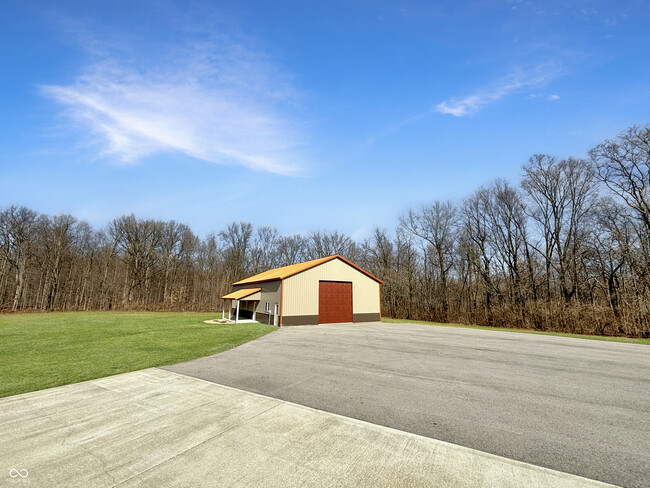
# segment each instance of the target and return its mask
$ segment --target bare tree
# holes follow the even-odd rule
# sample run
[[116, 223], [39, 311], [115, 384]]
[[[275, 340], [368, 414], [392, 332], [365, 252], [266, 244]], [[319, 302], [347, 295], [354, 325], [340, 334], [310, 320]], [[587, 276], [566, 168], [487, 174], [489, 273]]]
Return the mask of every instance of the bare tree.
[[614, 195], [627, 205], [632, 212], [632, 216], [640, 223], [637, 233], [644, 262], [641, 270], [640, 277], [643, 281], [644, 291], [650, 289], [650, 232], [650, 127], [638, 127], [634, 126], [618, 136], [615, 140], [607, 140], [590, 151], [590, 157], [596, 168], [598, 177]]
[[302, 236], [295, 234], [296, 235], [283, 236], [277, 239], [277, 254], [278, 266], [286, 266], [298, 263], [306, 259], [305, 255], [306, 251], [306, 244], [305, 240]]
[[426, 242], [429, 246], [425, 251], [424, 259], [431, 261], [436, 272], [434, 280], [439, 282], [438, 291], [441, 301], [441, 320], [448, 320], [448, 275], [454, 263], [454, 248], [457, 230], [457, 209], [450, 201], [445, 202], [435, 202], [430, 205], [422, 207], [419, 211], [410, 210], [400, 218], [400, 224], [403, 229]]
[[163, 223], [148, 219], [144, 220], [138, 219], [133, 215], [116, 218], [111, 228], [116, 242], [121, 252], [120, 257], [126, 268], [126, 272], [123, 290], [122, 302], [124, 307], [139, 306], [148, 307], [151, 296], [153, 277], [161, 271], [160, 252], [163, 240]]
[[225, 263], [228, 275], [230, 276], [232, 281], [236, 281], [245, 277], [248, 273], [250, 264], [249, 260], [251, 241], [253, 233], [253, 228], [252, 224], [243, 222], [234, 222], [228, 225], [226, 229], [219, 232], [219, 237], [224, 241], [224, 251]]
[[25, 284], [28, 260], [31, 258], [34, 241], [34, 230], [37, 216], [36, 212], [25, 207], [19, 207], [11, 206], [0, 214], [0, 239], [5, 260], [15, 271], [15, 291], [12, 306], [12, 311], [17, 311], [21, 306]]
[[41, 268], [41, 281], [42, 287], [39, 287], [40, 301], [40, 309], [53, 310], [59, 287], [62, 269], [65, 264], [69, 264], [72, 248], [75, 244], [77, 219], [70, 215], [62, 215], [51, 217], [43, 215], [36, 220], [36, 234], [41, 248], [35, 253], [35, 257]]
[[543, 237], [542, 247], [534, 247], [544, 257], [546, 272], [547, 299], [551, 297], [551, 288], [553, 281], [552, 271], [556, 274], [562, 296], [568, 302], [577, 292], [580, 256], [587, 216], [593, 202], [596, 188], [593, 172], [585, 161], [572, 158], [560, 161], [548, 156], [538, 155], [532, 158], [524, 168], [524, 176], [522, 186], [530, 198], [533, 209], [531, 215], [540, 226], [539, 232]]
[[647, 236], [650, 236], [650, 127], [638, 127], [634, 126], [614, 140], [607, 140], [590, 151], [590, 156], [596, 167], [598, 176], [612, 192], [622, 199], [630, 208], [634, 210], [638, 219], [643, 223]]
[[507, 285], [507, 293], [508, 299], [519, 312], [522, 325], [526, 323], [525, 302], [525, 293], [528, 281], [524, 278], [526, 266], [530, 261], [530, 254], [527, 241], [527, 230], [525, 206], [517, 190], [504, 181], [498, 179], [490, 189], [488, 195], [490, 202], [486, 207], [489, 224], [489, 233], [495, 255], [499, 257], [502, 272]]
[[319, 231], [311, 231], [306, 238], [306, 255], [308, 259], [317, 259], [338, 254], [348, 259], [354, 259], [356, 247], [354, 242], [350, 237], [336, 231], [329, 232]]
[[251, 274], [257, 274], [280, 265], [276, 264], [279, 262], [277, 249], [278, 247], [279, 233], [276, 228], [267, 226], [258, 227], [251, 249]]
[[[480, 277], [484, 296], [485, 319], [488, 324], [492, 325], [492, 298], [495, 292], [499, 293], [492, 280], [492, 262], [494, 258], [494, 249], [489, 240], [489, 207], [491, 203], [490, 191], [485, 188], [481, 188], [465, 201], [462, 208], [462, 221], [464, 228], [464, 234], [466, 242], [466, 253], [469, 264], [473, 266]], [[476, 297], [473, 302], [479, 302]]]

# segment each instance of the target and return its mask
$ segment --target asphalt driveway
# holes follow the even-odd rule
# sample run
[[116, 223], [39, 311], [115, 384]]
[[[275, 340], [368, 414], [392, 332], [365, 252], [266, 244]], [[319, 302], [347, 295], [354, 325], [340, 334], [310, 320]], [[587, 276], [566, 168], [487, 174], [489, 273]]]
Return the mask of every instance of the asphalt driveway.
[[165, 368], [171, 371], [448, 442], [540, 466], [624, 486], [650, 486], [650, 346], [586, 340], [550, 336], [415, 325], [374, 323], [361, 325], [343, 324], [286, 328], [221, 354]]

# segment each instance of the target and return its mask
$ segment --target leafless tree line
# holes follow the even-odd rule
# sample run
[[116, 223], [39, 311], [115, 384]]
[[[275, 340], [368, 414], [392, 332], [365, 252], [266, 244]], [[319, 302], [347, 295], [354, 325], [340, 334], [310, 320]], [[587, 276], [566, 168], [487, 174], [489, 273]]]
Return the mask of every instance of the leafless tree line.
[[229, 291], [231, 282], [269, 269], [334, 254], [351, 255], [355, 245], [350, 238], [337, 232], [314, 231], [305, 236], [281, 236], [275, 228], [263, 226], [256, 229], [249, 223], [232, 223], [220, 232], [200, 240], [187, 225], [171, 221], [139, 219], [132, 215], [115, 218], [105, 229], [97, 230], [70, 215], [40, 215], [28, 208], [12, 206], [0, 212], [0, 311], [38, 310], [221, 310], [220, 296]]
[[272, 268], [341, 253], [383, 279], [382, 306], [384, 315], [403, 318], [612, 335], [648, 336], [650, 330], [650, 127], [634, 127], [592, 149], [586, 159], [570, 158], [560, 160], [548, 155], [534, 155], [524, 166], [519, 186], [499, 179], [460, 202], [436, 202], [403, 213], [394, 232], [378, 229], [361, 244], [336, 231], [314, 231], [306, 235], [282, 236], [275, 227], [254, 227], [248, 223], [232, 223], [218, 233], [200, 239], [185, 224], [121, 216], [99, 231], [69, 215], [44, 216], [24, 207], [9, 207], [0, 213], [0, 310], [89, 310], [136, 309], [159, 310], [219, 310], [221, 295], [238, 279]]
[[548, 155], [534, 155], [523, 167], [523, 177], [518, 187], [500, 179], [479, 189], [462, 202], [436, 202], [403, 213], [393, 239], [385, 231], [377, 230], [372, 238], [362, 246], [359, 261], [386, 281], [382, 293], [383, 310], [387, 315], [405, 318], [609, 335], [649, 336], [650, 327], [650, 127], [633, 127], [613, 140], [604, 142], [591, 150], [587, 159], [569, 158], [562, 161]]

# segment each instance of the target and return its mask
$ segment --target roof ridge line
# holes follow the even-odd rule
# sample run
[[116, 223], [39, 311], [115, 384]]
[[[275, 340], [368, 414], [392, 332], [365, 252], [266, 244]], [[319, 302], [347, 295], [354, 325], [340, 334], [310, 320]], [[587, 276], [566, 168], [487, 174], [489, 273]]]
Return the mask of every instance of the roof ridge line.
[[[232, 286], [251, 284], [270, 281], [282, 280], [290, 277], [294, 275], [330, 261], [337, 258], [374, 280], [382, 285], [383, 281], [338, 254], [333, 255], [304, 262], [272, 269], [232, 283]], [[282, 271], [286, 271], [284, 274]]]

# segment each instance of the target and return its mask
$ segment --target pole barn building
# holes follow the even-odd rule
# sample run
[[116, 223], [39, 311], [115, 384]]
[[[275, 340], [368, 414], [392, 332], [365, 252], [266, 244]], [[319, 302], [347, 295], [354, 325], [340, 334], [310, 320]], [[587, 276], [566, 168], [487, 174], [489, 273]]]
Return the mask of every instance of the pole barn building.
[[271, 270], [233, 283], [233, 292], [221, 298], [229, 302], [228, 312], [235, 317], [235, 321], [250, 319], [281, 326], [286, 325], [301, 325], [346, 322], [358, 322], [379, 321], [381, 317], [380, 302], [380, 286], [382, 281], [339, 255], [327, 257]]

